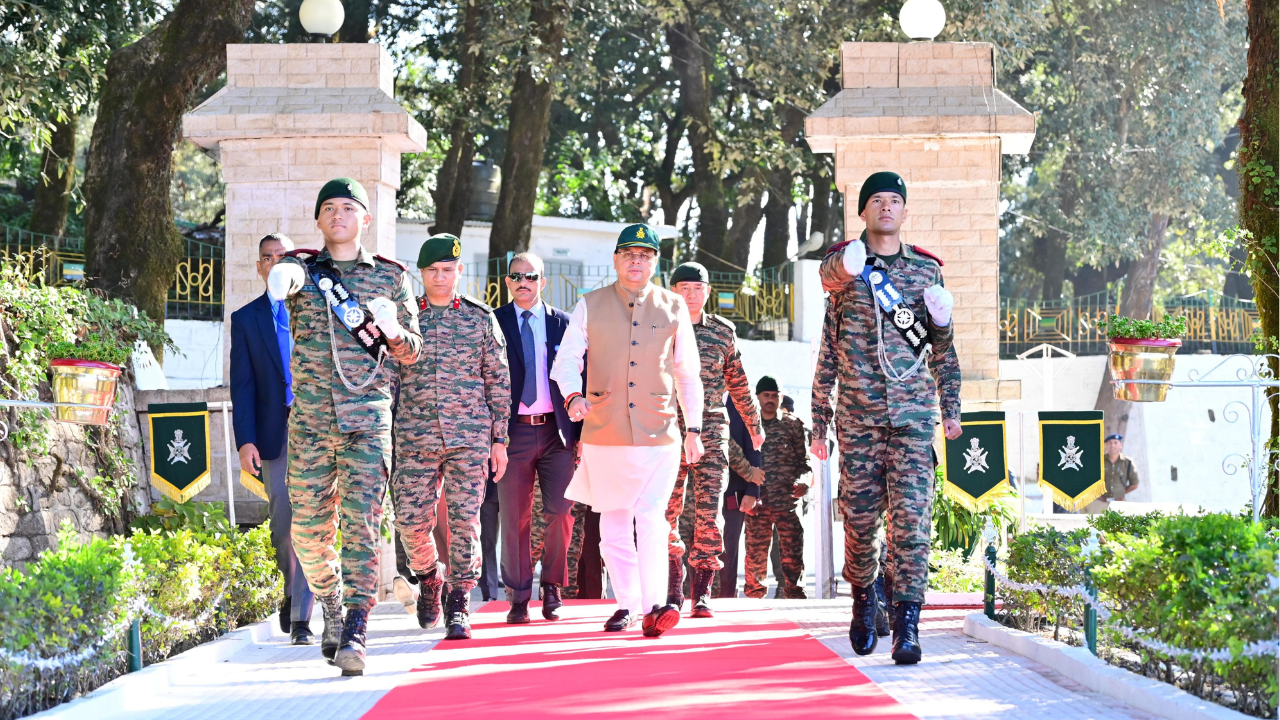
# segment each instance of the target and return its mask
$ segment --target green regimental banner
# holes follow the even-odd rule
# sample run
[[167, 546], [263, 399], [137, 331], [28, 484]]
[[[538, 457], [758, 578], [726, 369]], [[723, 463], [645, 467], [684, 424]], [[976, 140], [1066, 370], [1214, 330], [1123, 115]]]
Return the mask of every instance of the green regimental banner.
[[1091, 502], [1106, 493], [1103, 454], [1103, 433], [1104, 413], [1100, 411], [1079, 411], [1075, 412], [1039, 412], [1040, 444], [1039, 483], [1052, 491], [1053, 501], [1070, 512], [1080, 512]]
[[962, 435], [956, 440], [945, 440], [945, 461], [943, 467], [943, 492], [954, 501], [974, 512], [979, 512], [986, 508], [995, 497], [1006, 494], [1008, 476], [1006, 446], [1005, 412], [974, 412], [961, 414]]
[[151, 404], [148, 408], [151, 442], [151, 483], [174, 502], [187, 502], [211, 482], [210, 457], [209, 415], [206, 402]]

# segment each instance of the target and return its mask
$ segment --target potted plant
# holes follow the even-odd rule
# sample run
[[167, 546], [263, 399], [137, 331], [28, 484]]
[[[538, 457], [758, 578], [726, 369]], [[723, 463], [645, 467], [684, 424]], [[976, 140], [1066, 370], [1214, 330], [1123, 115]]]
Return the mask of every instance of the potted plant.
[[123, 365], [131, 356], [131, 349], [111, 339], [91, 334], [78, 342], [54, 342], [47, 348], [46, 355], [49, 360], [55, 402], [98, 406], [94, 408], [57, 407], [55, 416], [58, 421], [107, 426], [115, 398], [118, 379]]
[[[1114, 398], [1121, 400], [1140, 402], [1164, 402], [1169, 387], [1166, 383], [1171, 379], [1175, 366], [1175, 353], [1182, 343], [1180, 338], [1186, 333], [1186, 316], [1166, 316], [1158, 321], [1134, 319], [1115, 315], [1098, 322], [1099, 329], [1107, 335], [1110, 353], [1109, 364], [1113, 385]], [[1163, 382], [1157, 383], [1126, 382], [1135, 380]]]

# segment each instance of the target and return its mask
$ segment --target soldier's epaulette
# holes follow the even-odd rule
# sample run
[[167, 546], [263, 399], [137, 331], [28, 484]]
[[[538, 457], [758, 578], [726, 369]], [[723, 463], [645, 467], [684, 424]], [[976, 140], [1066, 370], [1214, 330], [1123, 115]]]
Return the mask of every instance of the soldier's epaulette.
[[402, 271], [407, 271], [408, 267], [406, 264], [395, 259], [389, 258], [375, 254], [373, 257], [379, 260], [395, 266]]
[[469, 304], [479, 308], [488, 313], [493, 313], [494, 309], [485, 303], [467, 294], [463, 294], [459, 297]]
[[428, 308], [428, 302], [425, 295], [417, 297], [417, 301], [419, 312], [426, 312]]
[[846, 240], [846, 241], [837, 242], [830, 247], [824, 257], [824, 259], [841, 250], [848, 245], [850, 241]]
[[736, 325], [728, 319], [713, 313], [708, 313], [707, 316], [714, 321], [717, 321], [728, 328], [732, 332], [736, 333]]
[[912, 249], [917, 253], [937, 262], [939, 266], [944, 266], [944, 262], [940, 257], [929, 251], [917, 245], [911, 245]]

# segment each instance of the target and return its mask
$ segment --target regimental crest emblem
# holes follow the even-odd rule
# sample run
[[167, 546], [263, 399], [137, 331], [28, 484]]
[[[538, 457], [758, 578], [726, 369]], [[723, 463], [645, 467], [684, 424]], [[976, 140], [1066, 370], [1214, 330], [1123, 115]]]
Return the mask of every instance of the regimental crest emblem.
[[344, 323], [351, 328], [358, 326], [364, 319], [364, 314], [363, 310], [357, 307], [350, 307], [345, 310], [343, 316]]
[[460, 257], [461, 253], [461, 247], [460, 240], [455, 238], [452, 250], [452, 254], [455, 258]]
[[1076, 445], [1074, 436], [1068, 436], [1066, 445], [1059, 449], [1060, 456], [1060, 460], [1058, 464], [1059, 469], [1063, 469], [1080, 470], [1083, 466], [1082, 456], [1083, 448]]
[[183, 438], [183, 431], [180, 429], [176, 429], [173, 440], [168, 445], [169, 454], [168, 461], [171, 464], [180, 462], [185, 464], [189, 462], [190, 458], [190, 443]]
[[911, 327], [915, 321], [914, 313], [908, 308], [904, 306], [900, 306], [894, 310], [893, 319], [895, 326], [901, 329], [906, 329]]
[[645, 237], [644, 229], [642, 228], [638, 228], [636, 232], [636, 237], [639, 239], [644, 239]]
[[975, 437], [970, 439], [970, 447], [963, 455], [965, 462], [965, 468], [966, 473], [972, 473], [977, 472], [981, 473], [986, 472], [989, 468], [987, 460], [988, 452], [980, 447], [980, 439]]
[[333, 287], [333, 282], [329, 277], [324, 277], [319, 280], [318, 284], [319, 290], [326, 292], [330, 291]]

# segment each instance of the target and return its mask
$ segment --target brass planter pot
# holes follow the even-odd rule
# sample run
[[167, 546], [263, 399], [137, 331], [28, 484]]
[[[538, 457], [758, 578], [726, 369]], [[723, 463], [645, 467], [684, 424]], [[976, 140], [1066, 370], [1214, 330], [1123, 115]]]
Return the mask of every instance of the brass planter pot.
[[1172, 377], [1175, 367], [1175, 354], [1182, 342], [1177, 339], [1157, 339], [1145, 340], [1126, 338], [1112, 338], [1109, 342], [1110, 355], [1109, 362], [1111, 378], [1120, 384], [1113, 384], [1114, 399], [1136, 402], [1164, 402], [1169, 388], [1168, 384], [1126, 382], [1134, 380], [1168, 382]]
[[51, 360], [52, 383], [55, 401], [59, 403], [69, 403], [100, 406], [96, 408], [56, 407], [56, 417], [58, 421], [81, 424], [108, 425], [115, 398], [120, 367], [111, 363], [69, 359]]

